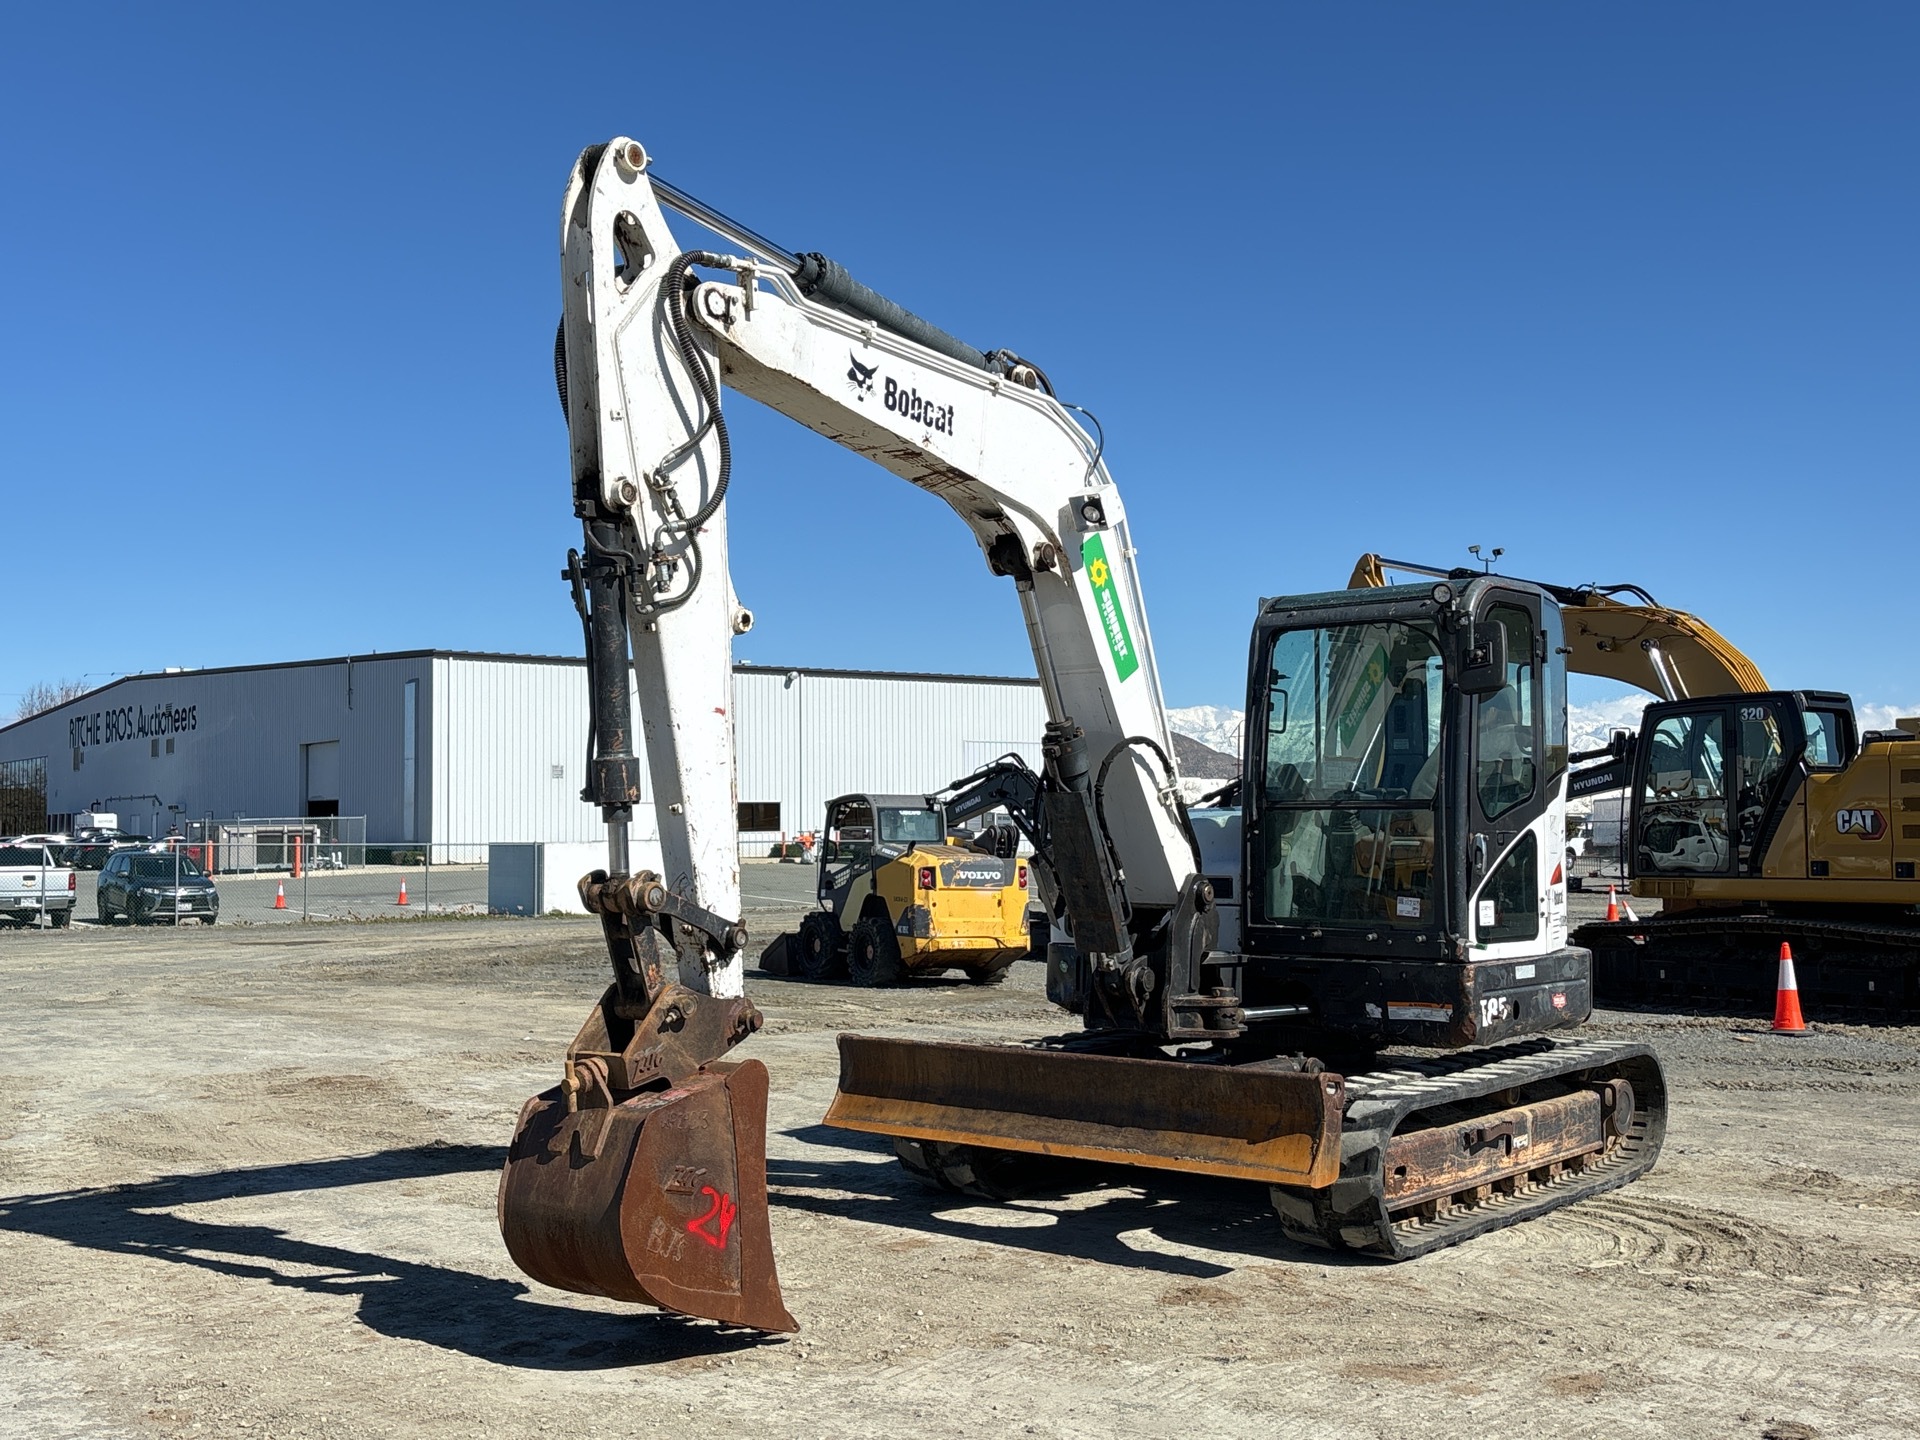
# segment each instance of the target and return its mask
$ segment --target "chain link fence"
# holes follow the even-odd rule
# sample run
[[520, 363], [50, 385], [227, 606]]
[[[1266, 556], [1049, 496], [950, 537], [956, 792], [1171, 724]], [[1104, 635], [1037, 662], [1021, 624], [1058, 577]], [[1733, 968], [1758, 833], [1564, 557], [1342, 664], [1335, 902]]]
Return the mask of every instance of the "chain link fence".
[[[389, 841], [368, 834], [360, 817], [196, 821], [179, 827], [183, 833], [110, 850], [95, 845], [84, 858], [77, 843], [62, 858], [76, 870], [74, 920], [81, 924], [271, 923], [574, 913], [577, 878], [605, 862], [604, 844], [594, 843], [544, 845], [477, 840]], [[814, 857], [796, 838], [743, 836], [738, 850], [744, 869], [762, 864], [805, 864]], [[542, 879], [531, 893], [524, 880], [537, 871]], [[527, 851], [546, 851], [542, 862], [530, 862]]]

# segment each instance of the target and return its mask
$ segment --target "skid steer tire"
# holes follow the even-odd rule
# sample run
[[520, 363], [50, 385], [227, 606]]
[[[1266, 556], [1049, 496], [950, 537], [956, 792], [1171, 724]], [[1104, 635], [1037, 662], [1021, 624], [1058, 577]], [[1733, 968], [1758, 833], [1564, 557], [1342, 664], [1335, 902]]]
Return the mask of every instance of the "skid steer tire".
[[799, 972], [807, 980], [824, 981], [841, 978], [846, 972], [846, 939], [835, 916], [825, 911], [815, 911], [804, 917], [789, 952]]
[[904, 972], [898, 940], [889, 921], [883, 916], [869, 916], [855, 924], [847, 940], [846, 967], [850, 979], [857, 985], [870, 988], [890, 987], [898, 984]]

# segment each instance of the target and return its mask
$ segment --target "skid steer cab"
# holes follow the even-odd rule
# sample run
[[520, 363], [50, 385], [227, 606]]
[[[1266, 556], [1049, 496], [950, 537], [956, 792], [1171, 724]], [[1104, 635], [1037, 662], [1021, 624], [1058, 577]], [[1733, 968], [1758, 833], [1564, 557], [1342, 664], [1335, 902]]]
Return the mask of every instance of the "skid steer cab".
[[949, 842], [945, 809], [924, 796], [855, 794], [828, 802], [819, 855], [817, 898], [822, 908], [806, 916], [792, 945], [794, 968], [808, 980], [848, 979], [861, 986], [887, 986], [911, 976], [932, 976], [957, 968], [975, 983], [991, 983], [1028, 952], [1029, 869], [1026, 860]]

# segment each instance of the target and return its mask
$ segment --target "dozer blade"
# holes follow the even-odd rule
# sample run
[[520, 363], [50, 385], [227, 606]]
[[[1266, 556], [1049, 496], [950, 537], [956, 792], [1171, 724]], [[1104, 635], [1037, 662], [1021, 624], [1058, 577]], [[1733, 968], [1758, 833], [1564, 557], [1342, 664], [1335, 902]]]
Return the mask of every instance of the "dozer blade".
[[771, 1245], [765, 1179], [765, 1127], [769, 1074], [760, 1062], [715, 1063], [670, 1089], [642, 1093], [615, 1105], [569, 1111], [559, 1087], [532, 1098], [522, 1110], [501, 1182], [498, 1206], [501, 1229], [513, 1261], [529, 1275], [556, 1288], [634, 1302], [765, 1331], [791, 1332], [798, 1328], [782, 1301]]
[[1007, 1046], [919, 1042], [846, 1034], [840, 1035], [841, 1078], [824, 1123], [904, 1139], [1174, 1170], [1284, 1185], [1325, 1186], [1338, 1175], [1345, 1088], [1341, 1076], [1248, 1065], [1234, 1067]]

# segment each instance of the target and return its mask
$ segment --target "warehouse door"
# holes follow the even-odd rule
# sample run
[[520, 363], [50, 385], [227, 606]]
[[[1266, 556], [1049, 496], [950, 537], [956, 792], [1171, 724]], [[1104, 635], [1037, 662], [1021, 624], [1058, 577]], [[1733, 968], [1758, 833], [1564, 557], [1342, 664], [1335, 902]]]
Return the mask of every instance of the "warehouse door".
[[333, 817], [339, 815], [339, 743], [334, 741], [302, 745], [305, 800], [303, 815], [309, 817]]

